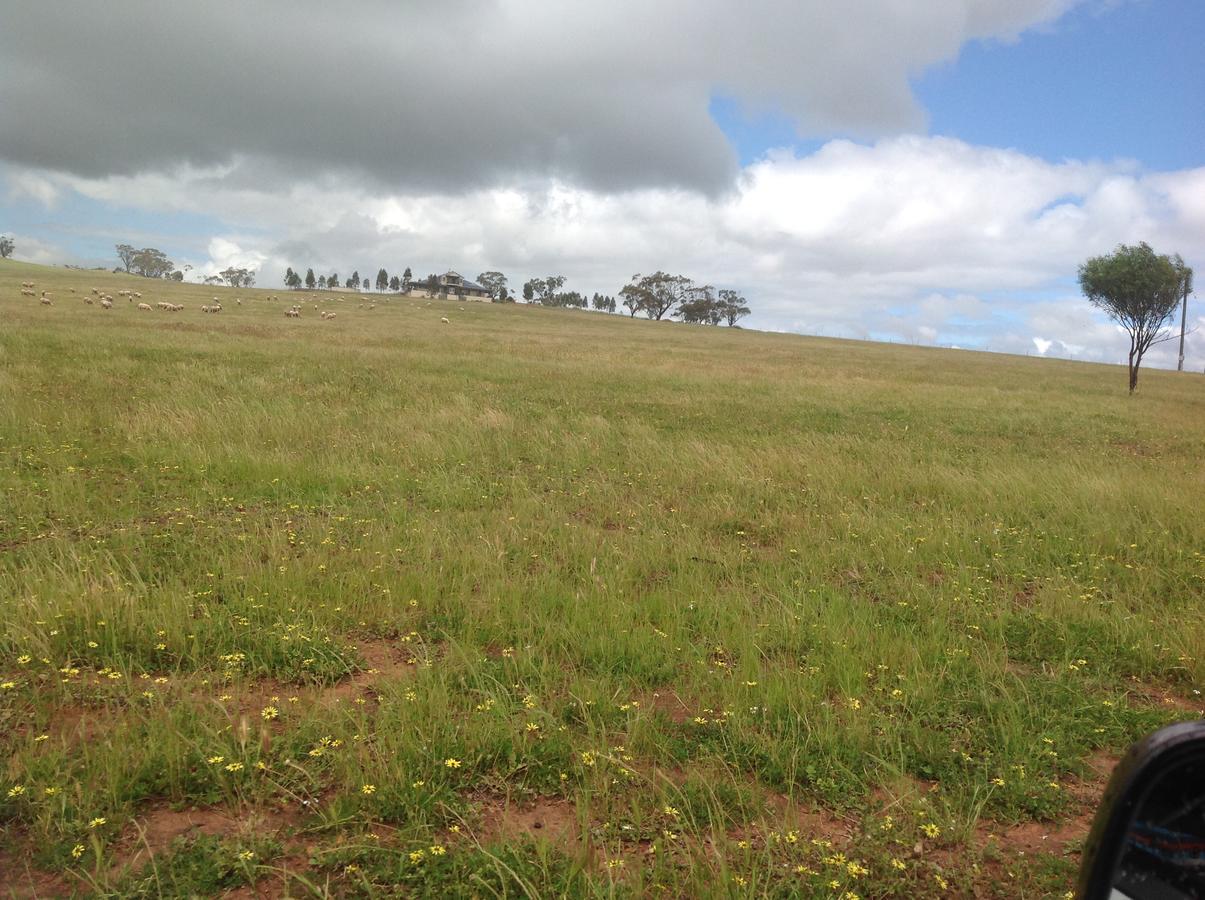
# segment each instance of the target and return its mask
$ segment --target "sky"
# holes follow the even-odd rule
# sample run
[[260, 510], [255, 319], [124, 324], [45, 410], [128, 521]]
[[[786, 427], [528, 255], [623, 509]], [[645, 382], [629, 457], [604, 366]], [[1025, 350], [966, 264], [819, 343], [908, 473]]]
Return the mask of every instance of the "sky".
[[[365, 0], [353, 5], [294, 0], [165, 5], [147, 0], [57, 1], [0, 8], [0, 231], [15, 238], [17, 258], [46, 263], [113, 266], [117, 242], [161, 248], [195, 280], [231, 265], [257, 269], [260, 286], [280, 286], [286, 266], [328, 273], [503, 271], [515, 288], [531, 277], [563, 273], [567, 289], [614, 294], [636, 273], [665, 270], [743, 293], [752, 309], [746, 327], [1121, 363], [1129, 342], [1079, 294], [1075, 272], [1083, 259], [1143, 240], [1205, 272], [1205, 7], [1203, 0], [869, 0], [655, 0]], [[1205, 370], [1205, 303], [1190, 297], [1186, 368]], [[1153, 348], [1148, 363], [1175, 367], [1175, 343]]]

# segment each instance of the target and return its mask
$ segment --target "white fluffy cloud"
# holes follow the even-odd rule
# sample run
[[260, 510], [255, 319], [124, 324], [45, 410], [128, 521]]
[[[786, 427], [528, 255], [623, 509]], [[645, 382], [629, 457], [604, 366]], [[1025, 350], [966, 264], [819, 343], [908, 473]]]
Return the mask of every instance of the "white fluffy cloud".
[[[349, 180], [272, 190], [233, 176], [241, 161], [219, 169], [180, 169], [169, 174], [88, 179], [39, 171], [20, 175], [20, 183], [46, 182], [55, 195], [67, 192], [153, 211], [209, 213], [240, 227], [212, 238], [203, 257], [185, 260], [204, 273], [235, 265], [261, 269], [260, 284], [275, 284], [286, 265], [342, 274], [411, 267], [417, 277], [452, 266], [471, 276], [485, 269], [502, 269], [515, 282], [554, 271], [568, 276], [571, 289], [615, 293], [634, 272], [664, 269], [744, 291], [754, 308], [753, 327], [1118, 361], [1125, 347], [1114, 328], [1079, 297], [1074, 280], [1078, 263], [1121, 242], [1148, 241], [1163, 252], [1177, 251], [1205, 271], [1205, 169], [1150, 174], [1129, 163], [1058, 163], [945, 138], [905, 136], [867, 145], [834, 140], [809, 156], [777, 151], [741, 171], [734, 190], [713, 199], [692, 191], [659, 188], [609, 194], [554, 181], [456, 194], [414, 193], [379, 195]], [[1191, 367], [1205, 366], [1205, 334], [1190, 338]], [[1174, 365], [1174, 347], [1156, 349], [1154, 362]]]

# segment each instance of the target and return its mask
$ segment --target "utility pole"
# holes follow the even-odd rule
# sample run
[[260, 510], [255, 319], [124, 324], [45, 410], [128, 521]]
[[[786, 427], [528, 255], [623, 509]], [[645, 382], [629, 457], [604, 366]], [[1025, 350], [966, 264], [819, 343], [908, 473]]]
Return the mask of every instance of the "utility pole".
[[1192, 270], [1188, 269], [1183, 282], [1182, 316], [1179, 345], [1178, 367], [1178, 371], [1183, 371], [1184, 361], [1185, 356], [1184, 347], [1186, 320], [1187, 299], [1192, 286]]

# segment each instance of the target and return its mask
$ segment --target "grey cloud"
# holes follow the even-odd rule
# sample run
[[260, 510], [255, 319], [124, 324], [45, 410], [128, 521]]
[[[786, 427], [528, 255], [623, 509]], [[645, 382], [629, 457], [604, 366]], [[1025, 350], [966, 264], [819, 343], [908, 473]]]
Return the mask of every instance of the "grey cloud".
[[782, 109], [804, 135], [836, 131], [868, 136], [918, 126], [924, 120], [910, 93], [908, 77], [929, 64], [952, 57], [969, 38], [1011, 34], [1060, 14], [1074, 0], [964, 0], [919, 4], [866, 0], [853, 11], [828, 0], [691, 0], [588, 2], [581, 0], [520, 0], [331, 4], [309, 0], [167, 4], [143, 0], [9, 3], [0, 15], [0, 71], [6, 127], [0, 131], [0, 159], [90, 177], [138, 174], [184, 164], [202, 168], [251, 159], [225, 177], [256, 171], [283, 184], [334, 172], [386, 189], [460, 192], [540, 175], [607, 192], [667, 185], [717, 193], [729, 187], [737, 171], [733, 150], [708, 113], [709, 98], [721, 91], [750, 106]]

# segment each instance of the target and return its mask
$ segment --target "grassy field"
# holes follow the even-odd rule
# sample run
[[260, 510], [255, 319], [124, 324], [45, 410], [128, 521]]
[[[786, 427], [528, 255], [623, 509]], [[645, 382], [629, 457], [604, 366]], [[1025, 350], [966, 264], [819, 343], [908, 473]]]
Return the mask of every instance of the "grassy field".
[[[1109, 768], [1129, 742], [1157, 725], [1201, 714], [1205, 651], [1205, 378], [1148, 370], [1134, 399], [1116, 367], [683, 326], [512, 305], [317, 296], [338, 318], [323, 322], [307, 298], [300, 320], [285, 318], [293, 293], [205, 288], [5, 262], [0, 271], [0, 886], [23, 894], [197, 895], [388, 896], [1060, 896], [1072, 886], [1078, 849]], [[139, 311], [121, 296], [110, 311], [83, 301], [92, 286], [186, 304], [183, 312]], [[52, 307], [18, 293], [26, 279], [55, 295]], [[217, 294], [223, 313], [199, 312]]]

